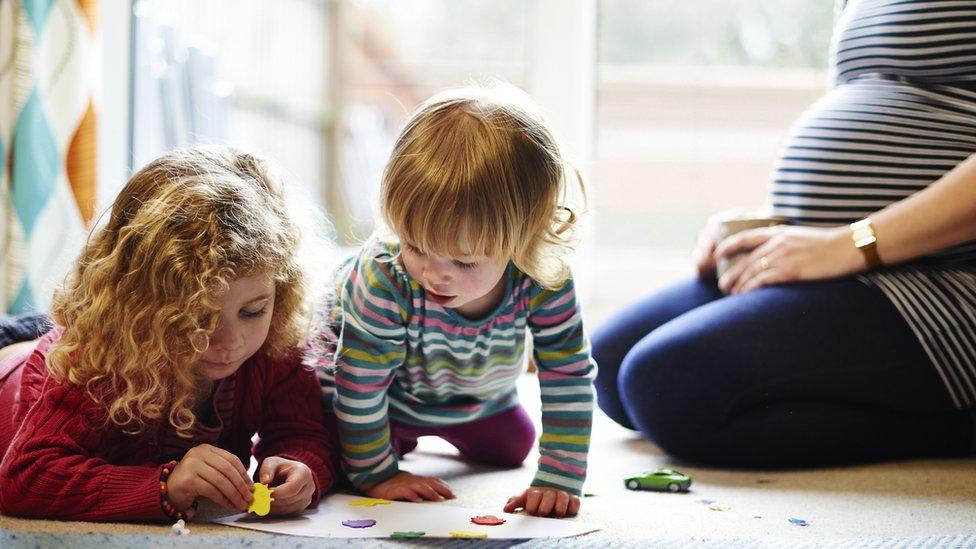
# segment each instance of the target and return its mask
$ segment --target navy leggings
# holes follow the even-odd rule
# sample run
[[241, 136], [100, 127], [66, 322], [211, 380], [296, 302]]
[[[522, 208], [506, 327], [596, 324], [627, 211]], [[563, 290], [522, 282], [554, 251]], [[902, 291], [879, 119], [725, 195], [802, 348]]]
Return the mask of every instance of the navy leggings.
[[33, 312], [12, 316], [8, 316], [0, 313], [0, 348], [22, 341], [36, 339], [48, 331], [51, 327], [51, 323], [46, 314], [38, 312]]
[[767, 287], [741, 295], [723, 296], [713, 281], [689, 280], [659, 292], [619, 313], [592, 334], [593, 354], [600, 368], [596, 383], [600, 407], [620, 425], [638, 430], [668, 454], [687, 462], [722, 467], [759, 468], [814, 467], [916, 457], [960, 456], [969, 454], [974, 433], [971, 412], [955, 409], [933, 365], [899, 313], [880, 291], [851, 278], [832, 281]]

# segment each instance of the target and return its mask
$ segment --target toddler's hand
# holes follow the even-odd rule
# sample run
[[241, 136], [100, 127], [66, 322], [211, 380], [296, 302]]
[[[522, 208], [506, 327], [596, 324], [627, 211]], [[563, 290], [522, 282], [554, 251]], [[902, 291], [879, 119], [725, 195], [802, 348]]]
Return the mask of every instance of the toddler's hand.
[[236, 456], [225, 450], [206, 444], [201, 444], [189, 450], [171, 473], [167, 481], [167, 496], [171, 504], [177, 509], [183, 511], [189, 508], [197, 497], [206, 497], [222, 507], [246, 510], [252, 498], [253, 484], [240, 460]]
[[434, 501], [442, 501], [446, 499], [453, 499], [455, 496], [446, 483], [436, 477], [426, 477], [414, 475], [406, 471], [401, 470], [392, 477], [371, 487], [363, 490], [371, 497], [392, 500], [405, 500], [413, 502], [420, 502], [425, 500]]
[[308, 507], [312, 500], [315, 488], [315, 481], [311, 469], [304, 463], [275, 456], [266, 458], [262, 463], [258, 475], [260, 482], [267, 484], [273, 489], [273, 499], [270, 513], [276, 515], [285, 515], [299, 513]]
[[553, 516], [557, 518], [571, 517], [576, 515], [580, 506], [580, 501], [578, 497], [565, 491], [554, 488], [532, 486], [521, 493], [509, 499], [503, 510], [510, 513], [523, 509], [527, 515], [544, 516]]

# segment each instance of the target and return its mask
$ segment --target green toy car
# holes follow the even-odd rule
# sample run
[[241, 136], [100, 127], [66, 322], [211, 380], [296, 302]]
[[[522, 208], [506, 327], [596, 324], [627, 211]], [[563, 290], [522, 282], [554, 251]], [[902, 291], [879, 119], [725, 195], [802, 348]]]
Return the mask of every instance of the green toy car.
[[624, 483], [627, 488], [631, 490], [647, 490], [677, 492], [685, 492], [689, 490], [692, 480], [690, 476], [668, 468], [660, 468], [658, 469], [631, 476], [624, 479]]

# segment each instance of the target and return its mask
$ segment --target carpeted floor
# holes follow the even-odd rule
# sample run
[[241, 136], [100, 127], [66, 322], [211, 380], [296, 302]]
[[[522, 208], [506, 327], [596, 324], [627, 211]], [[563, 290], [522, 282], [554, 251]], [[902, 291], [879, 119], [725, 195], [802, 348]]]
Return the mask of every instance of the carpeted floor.
[[[604, 525], [604, 530], [570, 541], [571, 545], [597, 546], [610, 545], [640, 546], [648, 542], [670, 546], [696, 545], [703, 546], [809, 546], [822, 544], [852, 546], [976, 546], [976, 513], [976, 460], [915, 461], [823, 470], [780, 472], [734, 472], [703, 469], [672, 462], [652, 445], [597, 414], [587, 492], [594, 494], [584, 499], [579, 519]], [[330, 540], [314, 540], [264, 534], [210, 524], [190, 524], [191, 536], [178, 539], [171, 536], [169, 525], [79, 523], [26, 520], [0, 516], [0, 546], [124, 547], [163, 543], [185, 546], [250, 546], [293, 547], [326, 544]], [[473, 467], [456, 459], [451, 447], [438, 439], [422, 439], [419, 449], [402, 462], [404, 468], [420, 474], [439, 474], [451, 484], [458, 496], [457, 505], [499, 512], [506, 499], [528, 483], [534, 470], [530, 466], [509, 470]], [[620, 480], [629, 473], [670, 464], [695, 477], [691, 492], [684, 494], [628, 491]], [[538, 399], [534, 377], [526, 376], [520, 390], [530, 410]], [[712, 510], [700, 500], [713, 500], [731, 507], [725, 511]], [[809, 526], [791, 525], [789, 518], [805, 519]], [[548, 547], [553, 542], [532, 542], [529, 546]], [[424, 542], [430, 545], [441, 545], [445, 542]]]

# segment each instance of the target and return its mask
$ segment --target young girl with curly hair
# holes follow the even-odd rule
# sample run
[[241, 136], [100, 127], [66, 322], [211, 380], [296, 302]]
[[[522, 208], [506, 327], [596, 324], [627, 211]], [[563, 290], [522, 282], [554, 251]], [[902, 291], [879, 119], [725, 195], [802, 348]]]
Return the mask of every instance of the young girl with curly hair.
[[[334, 377], [322, 379], [325, 392], [334, 392], [344, 468], [353, 484], [374, 497], [415, 501], [453, 498], [452, 490], [439, 478], [417, 476], [400, 469], [397, 461], [416, 446], [419, 436], [436, 435], [452, 443], [466, 460], [502, 466], [520, 466], [537, 440], [532, 420], [519, 402], [515, 384], [526, 366], [526, 334], [531, 332], [542, 397], [541, 457], [532, 484], [509, 500], [504, 511], [524, 509], [527, 514], [563, 517], [576, 514], [585, 474], [591, 424], [595, 368], [583, 328], [572, 279], [563, 257], [574, 245], [572, 234], [577, 215], [566, 206], [567, 181], [582, 182], [562, 156], [542, 115], [524, 92], [503, 84], [446, 91], [428, 100], [411, 116], [398, 138], [384, 174], [381, 192], [381, 212], [388, 232], [371, 240], [344, 266], [338, 294], [342, 314]], [[317, 350], [327, 352], [312, 359], [329, 366], [329, 327], [319, 330]]]
[[246, 510], [254, 486], [247, 472], [255, 432], [261, 438], [252, 451], [259, 463], [254, 479], [274, 486], [273, 514], [294, 514], [315, 503], [332, 486], [337, 459], [332, 435], [324, 423], [319, 387], [313, 372], [301, 365], [296, 349], [307, 328], [307, 276], [300, 251], [304, 233], [285, 203], [279, 180], [267, 162], [224, 146], [174, 151], [150, 163], [131, 178], [113, 204], [109, 222], [90, 237], [73, 274], [55, 294], [52, 309], [53, 328], [26, 354], [20, 353], [0, 363], [2, 417], [0, 448], [8, 448], [0, 465], [0, 511], [11, 515], [101, 521], [171, 519], [191, 516], [198, 498], [206, 498], [227, 509]]

